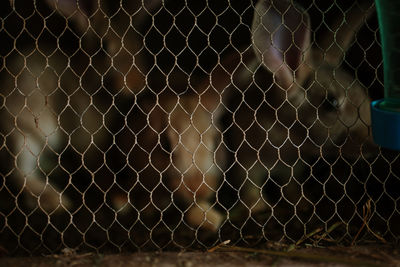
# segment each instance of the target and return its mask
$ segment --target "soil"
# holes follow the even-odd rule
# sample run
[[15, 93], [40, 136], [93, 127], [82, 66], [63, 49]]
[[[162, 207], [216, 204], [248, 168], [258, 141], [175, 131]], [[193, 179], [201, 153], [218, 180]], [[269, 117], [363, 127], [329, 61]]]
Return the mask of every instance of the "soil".
[[339, 246], [324, 248], [311, 247], [296, 249], [287, 252], [280, 250], [276, 250], [269, 248], [268, 250], [237, 247], [219, 246], [210, 251], [163, 252], [144, 252], [112, 254], [78, 253], [72, 250], [63, 250], [61, 254], [53, 255], [29, 257], [0, 257], [0, 266], [34, 266], [38, 267], [57, 266], [74, 266], [78, 267], [93, 266], [99, 267], [138, 266], [146, 267], [149, 266], [176, 266], [180, 267], [205, 266], [400, 266], [400, 250], [392, 246], [384, 245], [370, 245], [364, 246], [341, 247]]

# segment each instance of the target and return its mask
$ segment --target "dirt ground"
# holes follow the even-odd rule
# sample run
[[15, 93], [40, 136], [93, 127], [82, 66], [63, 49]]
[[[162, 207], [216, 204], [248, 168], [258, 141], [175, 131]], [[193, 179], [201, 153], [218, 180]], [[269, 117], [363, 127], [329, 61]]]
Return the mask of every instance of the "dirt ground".
[[313, 247], [307, 248], [295, 249], [288, 252], [276, 250], [269, 250], [222, 246], [214, 248], [210, 251], [180, 252], [145, 252], [113, 254], [77, 253], [74, 251], [64, 250], [62, 254], [36, 257], [0, 257], [0, 266], [33, 266], [37, 267], [60, 266], [70, 266], [83, 267], [87, 266], [106, 267], [111, 266], [116, 267], [121, 266], [140, 266], [144, 267], [151, 266], [176, 266], [181, 267], [204, 266], [400, 266], [400, 249], [392, 246], [382, 245], [373, 245], [371, 246], [365, 246], [318, 248]]

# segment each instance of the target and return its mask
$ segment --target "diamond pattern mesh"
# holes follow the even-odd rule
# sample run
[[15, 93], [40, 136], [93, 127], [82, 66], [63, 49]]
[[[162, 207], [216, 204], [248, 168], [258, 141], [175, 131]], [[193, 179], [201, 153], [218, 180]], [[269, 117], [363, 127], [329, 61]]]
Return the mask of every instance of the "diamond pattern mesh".
[[297, 242], [318, 228], [324, 233], [317, 242], [346, 242], [382, 239], [398, 243], [400, 212], [398, 206], [400, 177], [400, 159], [398, 153], [384, 150], [373, 144], [370, 132], [369, 101], [383, 96], [381, 49], [374, 5], [370, 2], [289, 0], [229, 1], [192, 0], [166, 1], [96, 1], [38, 0], [30, 2], [15, 0], [1, 2], [0, 134], [1, 138], [0, 219], [0, 246], [14, 254], [54, 253], [66, 247], [96, 251], [115, 250], [208, 248], [228, 239], [237, 244], [252, 245], [267, 241]]

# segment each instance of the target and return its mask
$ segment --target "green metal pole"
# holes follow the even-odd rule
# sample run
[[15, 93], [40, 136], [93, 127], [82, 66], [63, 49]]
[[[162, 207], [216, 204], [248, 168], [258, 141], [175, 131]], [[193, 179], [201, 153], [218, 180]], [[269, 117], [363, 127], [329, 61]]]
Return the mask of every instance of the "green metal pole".
[[371, 103], [371, 110], [372, 132], [374, 140], [378, 145], [389, 149], [400, 150], [400, 0], [375, 0], [380, 30], [382, 49], [384, 68], [384, 99], [378, 100]]
[[384, 68], [384, 100], [380, 103], [379, 107], [386, 110], [400, 111], [400, 0], [376, 0], [376, 6], [380, 29], [382, 48]]

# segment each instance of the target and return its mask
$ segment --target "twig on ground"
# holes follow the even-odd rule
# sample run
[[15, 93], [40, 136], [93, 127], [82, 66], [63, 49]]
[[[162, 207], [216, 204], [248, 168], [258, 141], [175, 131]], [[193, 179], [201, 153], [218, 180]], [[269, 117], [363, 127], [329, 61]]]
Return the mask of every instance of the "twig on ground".
[[207, 252], [213, 252], [218, 249], [224, 246], [225, 246], [230, 243], [230, 240], [226, 240], [221, 243], [207, 250]]
[[368, 222], [368, 221], [371, 216], [371, 199], [369, 199], [363, 207], [363, 223], [353, 240], [351, 244], [354, 246], [359, 236], [364, 228], [367, 228], [368, 232], [369, 232], [373, 235], [379, 240], [384, 243], [387, 243], [385, 239], [379, 235], [377, 234], [369, 227]]

